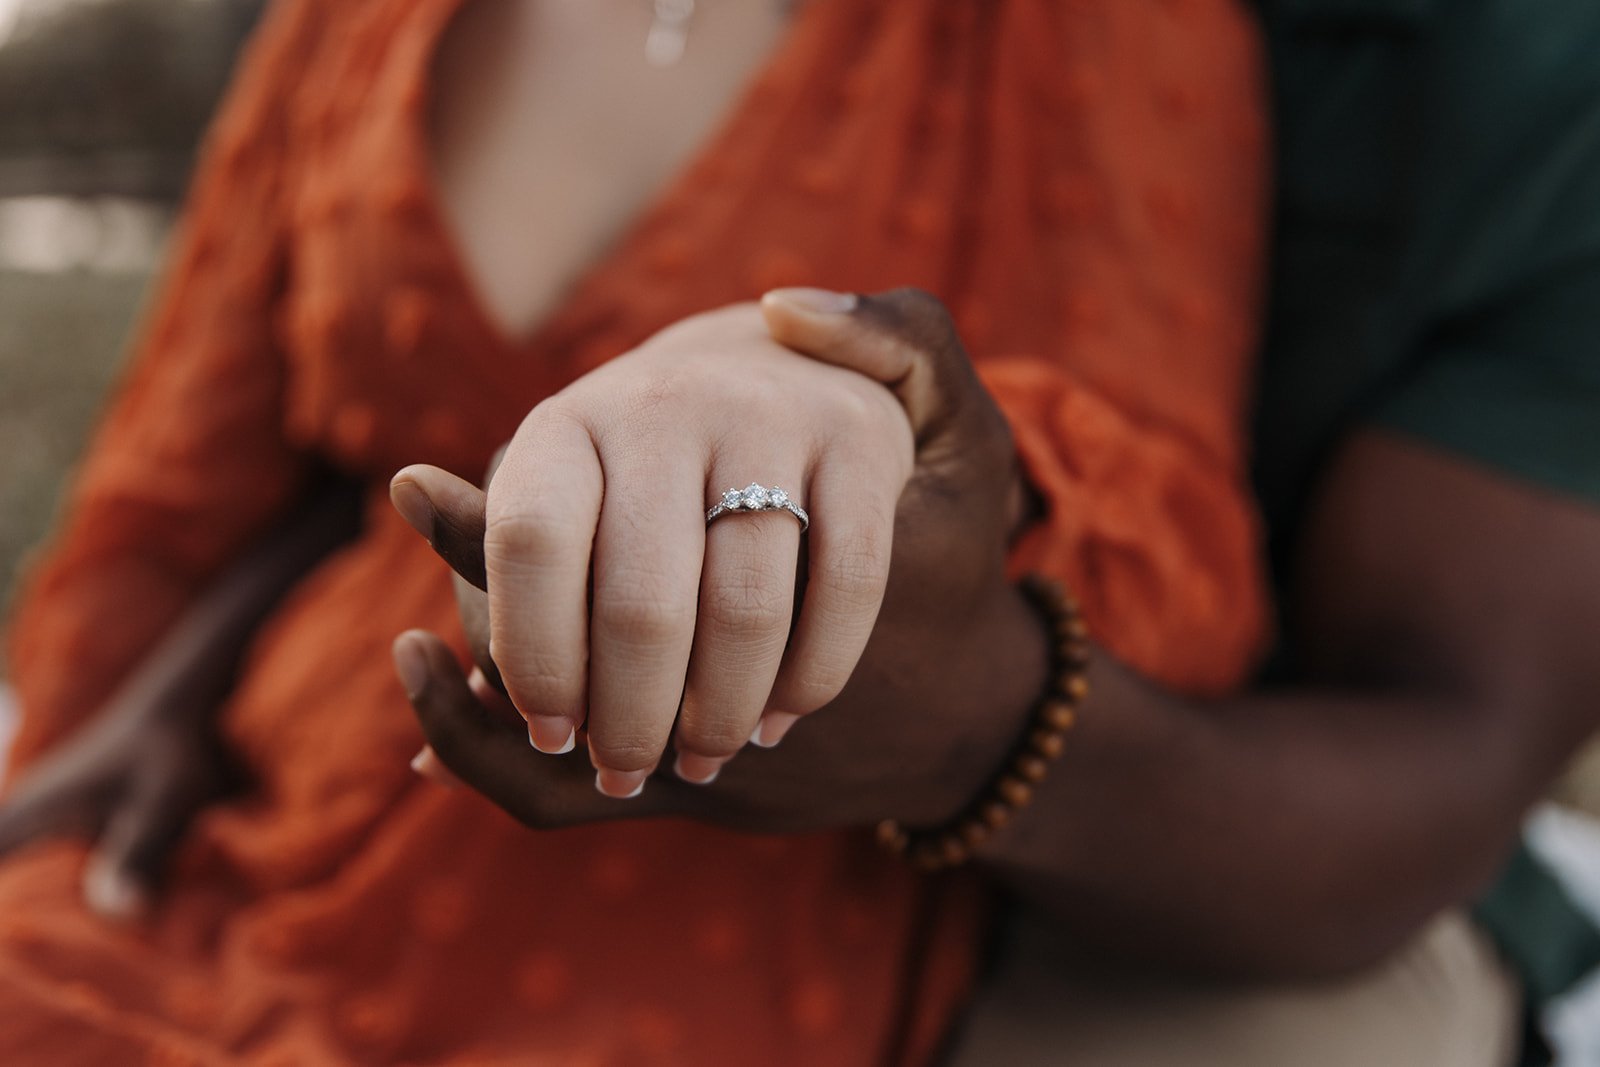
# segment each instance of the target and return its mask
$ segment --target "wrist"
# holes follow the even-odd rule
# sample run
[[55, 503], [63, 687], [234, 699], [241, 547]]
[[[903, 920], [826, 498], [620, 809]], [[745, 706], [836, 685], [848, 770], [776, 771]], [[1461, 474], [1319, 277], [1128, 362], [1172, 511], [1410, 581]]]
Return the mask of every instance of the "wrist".
[[925, 810], [904, 821], [910, 826], [940, 825], [957, 816], [991, 781], [1025, 731], [1040, 695], [1050, 680], [1050, 641], [1026, 595], [1014, 584], [1002, 581], [984, 601], [946, 656], [928, 661], [948, 663], [951, 669], [939, 672], [927, 700], [950, 726], [941, 766], [929, 775], [931, 788]]

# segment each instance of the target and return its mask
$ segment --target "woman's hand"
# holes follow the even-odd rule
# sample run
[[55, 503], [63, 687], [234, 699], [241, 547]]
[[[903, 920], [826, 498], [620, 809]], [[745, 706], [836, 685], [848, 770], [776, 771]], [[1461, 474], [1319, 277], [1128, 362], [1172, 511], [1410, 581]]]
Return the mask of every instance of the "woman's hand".
[[[688, 780], [706, 782], [753, 737], [765, 711], [795, 717], [825, 705], [841, 691], [870, 635], [888, 573], [895, 505], [912, 470], [912, 436], [906, 418], [888, 390], [859, 374], [796, 357], [772, 340], [756, 306], [739, 306], [685, 320], [537, 406], [509, 444], [488, 488], [484, 553], [493, 662], [538, 747], [553, 754], [568, 750], [583, 726], [601, 792], [620, 798], [636, 795], [660, 761], [676, 728], [677, 771]], [[707, 527], [706, 510], [726, 489], [754, 482], [780, 487], [821, 517], [810, 531], [804, 595], [797, 595], [802, 525], [786, 512], [732, 513]], [[397, 476], [397, 494], [417, 478], [415, 470]]]
[[[761, 740], [772, 741], [801, 713], [828, 704], [828, 726], [802, 729], [776, 753], [740, 758], [711, 790], [690, 789], [663, 779], [626, 811], [575, 787], [570, 761], [540, 761], [507, 733], [487, 684], [471, 688], [442, 642], [417, 632], [397, 640], [396, 663], [440, 760], [529, 824], [548, 826], [620, 815], [687, 814], [739, 826], [836, 826], [894, 814], [917, 822], [939, 819], [960, 805], [999, 759], [1043, 678], [1042, 640], [1028, 611], [1004, 580], [1003, 561], [1020, 482], [1006, 424], [977, 380], [942, 307], [924, 293], [898, 292], [850, 303], [831, 293], [773, 293], [763, 305], [765, 322], [740, 308], [669, 330], [651, 374], [671, 373], [672, 388], [630, 383], [656, 402], [694, 399], [699, 389], [684, 367], [714, 366], [709, 393], [720, 402], [732, 372], [740, 399], [731, 414], [677, 419], [725, 447], [704, 453], [711, 467], [749, 448], [772, 463], [794, 462], [779, 432], [824, 458], [815, 469], [853, 471], [844, 491], [804, 482], [813, 523], [800, 623], [778, 675], [792, 586], [783, 584], [781, 604], [759, 621], [766, 667], [753, 671], [748, 651], [700, 662], [707, 604], [718, 607], [776, 577], [769, 551], [791, 572], [797, 523], [782, 513], [721, 519], [706, 532], [733, 534], [724, 547], [709, 537], [698, 611], [691, 597], [681, 607], [694, 636], [673, 648], [692, 657], [679, 676], [690, 680], [677, 742], [680, 752], [691, 709], [717, 714], [707, 697], [743, 700], [744, 714], [718, 738], [718, 764], [739, 748], [761, 708], [769, 709]], [[395, 478], [396, 503], [461, 575], [481, 584], [494, 537], [483, 536], [485, 501], [475, 488], [429, 468], [409, 468]], [[914, 476], [876, 481], [865, 450], [879, 432], [834, 414], [817, 428], [794, 410], [812, 381], [833, 389], [835, 381], [873, 404], [895, 395], [917, 445]], [[639, 423], [608, 421], [609, 446], [628, 458], [679, 447], [649, 419]], [[637, 574], [639, 564], [601, 551], [597, 539], [594, 627], [600, 627], [603, 563]], [[715, 488], [761, 476], [740, 472], [697, 479], [705, 495], [692, 501], [698, 526]], [[504, 649], [519, 620], [492, 619], [494, 658], [515, 693]], [[653, 731], [664, 743], [676, 695], [668, 680]], [[865, 539], [892, 521], [894, 570], [881, 597], [888, 544]], [[849, 590], [847, 579], [873, 596], [814, 600], [821, 582]], [[635, 515], [634, 503], [606, 478], [604, 508]], [[510, 489], [503, 467], [490, 487], [487, 512], [496, 515], [495, 493]], [[740, 551], [736, 568], [713, 567], [712, 551]], [[746, 674], [717, 689], [693, 687], [730, 670]], [[821, 647], [829, 652], [813, 676], [804, 652]], [[590, 671], [642, 669], [619, 658]], [[732, 591], [712, 592], [711, 578], [742, 583]], [[724, 621], [714, 633], [723, 641], [741, 636]], [[840, 542], [873, 549], [838, 556]], [[471, 596], [463, 602], [470, 635], [475, 608]], [[590, 709], [591, 746], [602, 709]], [[499, 571], [488, 567], [491, 606]], [[602, 410], [618, 400], [595, 395]], [[530, 452], [525, 462], [555, 464]]]

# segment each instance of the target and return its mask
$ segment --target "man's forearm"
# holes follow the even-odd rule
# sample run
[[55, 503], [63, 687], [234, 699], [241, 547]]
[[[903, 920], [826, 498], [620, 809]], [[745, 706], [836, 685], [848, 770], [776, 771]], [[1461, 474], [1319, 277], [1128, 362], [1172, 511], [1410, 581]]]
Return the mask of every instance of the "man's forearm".
[[1127, 958], [1216, 972], [1287, 975], [1335, 972], [1377, 958], [1440, 907], [1467, 898], [1489, 878], [1515, 835], [1517, 820], [1503, 799], [1520, 784], [1484, 780], [1506, 762], [1483, 758], [1492, 744], [1495, 718], [1453, 701], [1382, 693], [1289, 691], [1205, 704], [1167, 695], [1104, 657], [1092, 671], [1092, 695], [1064, 756], [1024, 814], [988, 848], [986, 859], [1010, 884], [1060, 917], [1090, 945]]

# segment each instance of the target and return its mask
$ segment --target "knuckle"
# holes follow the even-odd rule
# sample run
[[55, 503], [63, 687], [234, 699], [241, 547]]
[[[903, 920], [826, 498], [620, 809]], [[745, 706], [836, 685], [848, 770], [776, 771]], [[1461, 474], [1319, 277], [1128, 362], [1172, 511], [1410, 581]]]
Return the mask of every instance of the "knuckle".
[[720, 632], [739, 634], [763, 633], [784, 627], [790, 612], [790, 594], [768, 561], [749, 560], [732, 567], [721, 579], [709, 583], [702, 595], [702, 610], [708, 623]]
[[869, 610], [876, 611], [881, 601], [887, 581], [890, 559], [889, 538], [874, 524], [852, 534], [826, 556], [817, 576], [833, 603], [819, 605], [824, 611], [853, 614]]
[[773, 703], [795, 714], [808, 714], [826, 706], [838, 698], [848, 683], [855, 664], [842, 664], [842, 656], [840, 666], [822, 662], [815, 662], [797, 667], [774, 694]]
[[643, 429], [659, 427], [672, 421], [684, 387], [675, 374], [668, 371], [656, 371], [638, 379], [619, 401], [618, 417], [622, 424], [630, 428], [630, 433], [637, 434]]
[[693, 624], [693, 603], [673, 596], [658, 577], [615, 576], [604, 595], [596, 598], [593, 610], [596, 626], [627, 644], [652, 646], [671, 643]]
[[554, 524], [538, 514], [525, 502], [508, 503], [491, 492], [485, 530], [484, 549], [487, 567], [494, 568], [514, 567], [542, 559], [556, 548], [557, 542]]
[[653, 736], [642, 730], [614, 729], [597, 732], [591, 727], [589, 743], [595, 758], [607, 767], [622, 771], [650, 770], [658, 764], [664, 748], [664, 740]]
[[677, 748], [696, 755], [714, 758], [726, 758], [736, 755], [750, 739], [753, 723], [746, 718], [727, 712], [714, 712], [706, 708], [691, 715], [687, 709], [679, 726], [676, 741]]
[[583, 693], [583, 679], [574, 665], [559, 657], [547, 655], [515, 653], [498, 657], [495, 663], [514, 705], [526, 714], [559, 715], [576, 720], [581, 712]]

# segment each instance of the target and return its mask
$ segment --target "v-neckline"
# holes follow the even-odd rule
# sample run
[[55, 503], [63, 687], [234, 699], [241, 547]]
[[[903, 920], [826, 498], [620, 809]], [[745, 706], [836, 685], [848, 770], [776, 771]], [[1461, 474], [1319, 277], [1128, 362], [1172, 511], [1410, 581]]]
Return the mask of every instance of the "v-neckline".
[[636, 246], [657, 218], [676, 202], [693, 174], [702, 173], [717, 153], [730, 130], [742, 124], [763, 94], [757, 91], [796, 46], [802, 25], [829, 1], [812, 0], [798, 5], [778, 40], [737, 91], [711, 131], [655, 191], [647, 195], [613, 241], [577, 270], [548, 310], [525, 331], [514, 330], [489, 307], [479, 287], [446, 206], [436, 172], [428, 123], [440, 50], [446, 34], [469, 0], [445, 0], [421, 47], [420, 91], [403, 127], [408, 148], [419, 169], [423, 219], [442, 251], [443, 267], [455, 292], [478, 331], [504, 354], [521, 355], [543, 349], [573, 308], [575, 299], [591, 289], [596, 278], [611, 267], [622, 253]]

